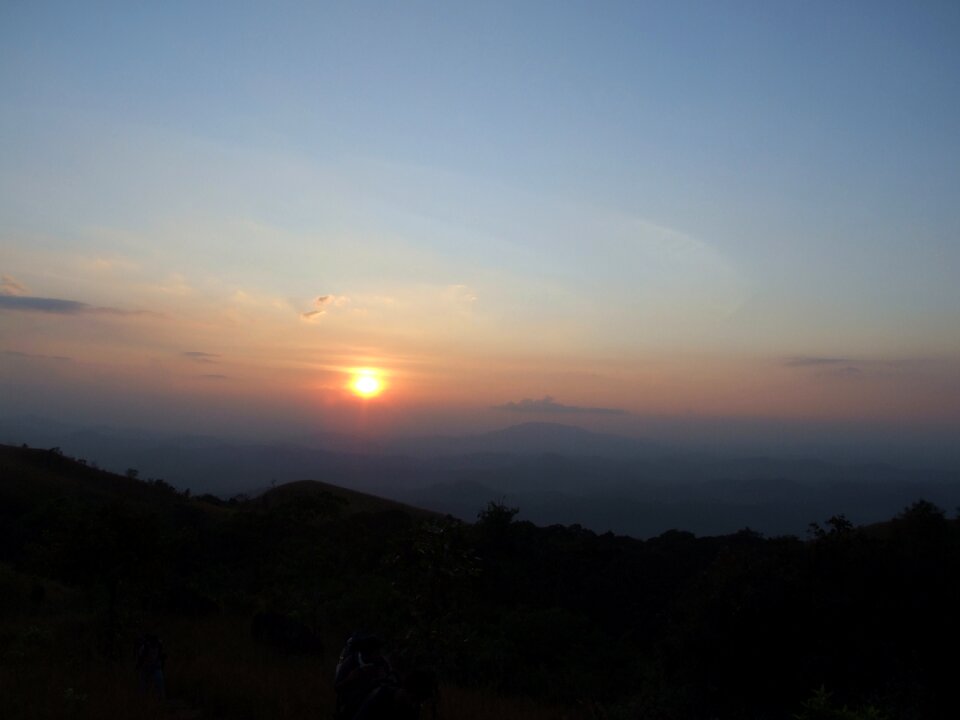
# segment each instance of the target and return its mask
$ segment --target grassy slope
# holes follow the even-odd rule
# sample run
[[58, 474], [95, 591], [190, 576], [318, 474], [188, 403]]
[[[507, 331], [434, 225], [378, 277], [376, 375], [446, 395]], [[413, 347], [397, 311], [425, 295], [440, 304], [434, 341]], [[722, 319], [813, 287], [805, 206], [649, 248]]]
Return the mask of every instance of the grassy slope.
[[39, 501], [52, 499], [59, 496], [71, 496], [93, 501], [123, 500], [137, 502], [156, 502], [162, 500], [164, 495], [148, 484], [88, 466], [53, 451], [4, 445], [0, 445], [0, 491], [5, 499], [12, 500]]
[[[120, 646], [131, 651], [109, 659], [98, 650], [97, 629], [102, 620], [83, 589], [69, 587], [50, 579], [23, 574], [8, 563], [0, 563], [0, 713], [5, 720], [57, 718], [177, 718], [181, 720], [209, 718], [331, 718], [334, 701], [331, 678], [341, 637], [323, 637], [326, 648], [334, 648], [322, 657], [287, 655], [258, 645], [251, 639], [247, 613], [225, 613], [209, 618], [187, 618], [167, 614], [134, 619], [131, 624], [157, 631], [163, 637], [168, 656], [167, 678], [168, 700], [161, 705], [139, 691], [131, 657], [136, 633], [128, 628]], [[98, 506], [116, 502], [163, 511], [164, 506], [187, 505], [216, 517], [226, 518], [237, 510], [181, 497], [156, 486], [86, 466], [51, 451], [0, 445], [0, 516], [27, 513], [39, 505], [67, 500]], [[530, 720], [587, 717], [573, 711], [470, 689], [443, 686], [438, 707], [440, 718], [524, 718]], [[343, 514], [402, 510], [419, 519], [435, 517], [433, 513], [319, 482], [301, 481], [272, 489], [253, 502], [266, 508], [328, 493], [341, 501]], [[31, 597], [40, 585], [45, 590], [42, 602]]]
[[443, 516], [433, 512], [364, 493], [313, 480], [303, 480], [280, 485], [257, 497], [257, 501], [267, 508], [280, 504], [294, 501], [298, 499], [317, 495], [328, 494], [343, 502], [343, 514], [347, 515], [364, 512], [372, 513], [393, 510], [399, 510], [407, 513], [417, 519], [439, 518]]

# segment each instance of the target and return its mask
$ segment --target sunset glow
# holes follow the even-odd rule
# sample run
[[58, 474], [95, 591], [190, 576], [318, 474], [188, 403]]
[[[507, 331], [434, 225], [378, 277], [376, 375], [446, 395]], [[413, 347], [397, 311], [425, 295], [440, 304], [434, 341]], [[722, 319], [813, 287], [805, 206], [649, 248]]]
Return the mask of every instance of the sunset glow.
[[554, 422], [643, 437], [701, 422], [708, 440], [734, 422], [814, 426], [831, 439], [837, 422], [854, 436], [929, 431], [948, 438], [960, 431], [960, 203], [960, 141], [949, 120], [957, 116], [960, 19], [949, 2], [921, 12], [894, 2], [883, 17], [846, 3], [826, 25], [816, 4], [753, 13], [704, 2], [679, 11], [669, 3], [625, 3], [597, 15], [588, 4], [524, 4], [507, 15], [483, 2], [443, 14], [390, 3], [382, 13], [321, 3], [290, 4], [283, 12], [234, 8], [228, 34], [219, 13], [160, 3], [97, 23], [85, 5], [8, 3], [0, 14], [0, 158], [0, 419], [40, 415], [60, 421], [197, 431], [298, 434], [305, 423], [337, 433], [349, 422], [404, 433], [487, 432], [521, 422]]

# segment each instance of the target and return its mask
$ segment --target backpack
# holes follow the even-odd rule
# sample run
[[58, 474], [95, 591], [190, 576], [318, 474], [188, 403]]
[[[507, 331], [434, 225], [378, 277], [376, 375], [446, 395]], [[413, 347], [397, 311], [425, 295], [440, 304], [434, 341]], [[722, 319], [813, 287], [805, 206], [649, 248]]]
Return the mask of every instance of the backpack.
[[427, 668], [416, 668], [408, 672], [390, 678], [369, 694], [357, 711], [353, 720], [419, 720], [424, 704], [431, 709], [433, 720], [437, 720], [437, 683], [435, 674]]
[[164, 668], [166, 657], [164, 652], [162, 643], [156, 635], [146, 634], [142, 639], [137, 649], [136, 656], [136, 668], [142, 673], [151, 673]]
[[348, 638], [342, 651], [335, 671], [334, 686], [336, 693], [336, 708], [335, 717], [339, 720], [351, 720], [367, 698], [385, 682], [391, 674], [391, 668], [387, 659], [381, 654], [382, 642], [378, 636], [357, 632]]

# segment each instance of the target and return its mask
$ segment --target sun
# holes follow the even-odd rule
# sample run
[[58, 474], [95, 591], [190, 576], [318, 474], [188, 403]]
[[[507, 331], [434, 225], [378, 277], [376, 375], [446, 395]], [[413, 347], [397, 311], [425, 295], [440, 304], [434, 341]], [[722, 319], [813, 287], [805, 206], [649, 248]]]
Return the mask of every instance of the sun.
[[349, 388], [356, 396], [364, 398], [371, 398], [380, 394], [384, 390], [384, 385], [382, 381], [377, 375], [375, 371], [363, 369], [355, 372], [349, 384]]

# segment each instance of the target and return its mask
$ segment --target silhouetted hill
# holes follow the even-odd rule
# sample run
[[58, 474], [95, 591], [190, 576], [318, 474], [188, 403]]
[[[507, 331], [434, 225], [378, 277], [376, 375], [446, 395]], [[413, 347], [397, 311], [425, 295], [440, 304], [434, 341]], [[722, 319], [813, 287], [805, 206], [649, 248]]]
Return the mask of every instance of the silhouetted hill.
[[64, 455], [59, 448], [41, 449], [0, 445], [0, 490], [6, 503], [25, 503], [48, 502], [56, 498], [68, 498], [80, 501], [102, 503], [119, 501], [149, 505], [169, 500], [171, 488], [145, 482], [90, 466], [87, 462]]
[[344, 514], [363, 513], [375, 513], [391, 511], [404, 512], [417, 519], [426, 519], [443, 517], [437, 513], [369, 494], [350, 490], [330, 484], [312, 480], [303, 480], [278, 485], [256, 497], [256, 501], [268, 510], [283, 504], [308, 502], [317, 497], [330, 498], [343, 507]]
[[[121, 502], [152, 507], [177, 499], [181, 502], [190, 499], [162, 480], [146, 478], [131, 477], [92, 467], [86, 461], [67, 456], [59, 448], [43, 449], [0, 445], [0, 496], [8, 508], [15, 504], [22, 507], [29, 503], [48, 502], [54, 500], [96, 503]], [[278, 485], [258, 494], [254, 499], [259, 506], [268, 509], [284, 504], [309, 502], [310, 498], [327, 497], [341, 507], [344, 514], [400, 511], [419, 519], [441, 517], [436, 513], [391, 500], [313, 480], [303, 480]], [[205, 509], [226, 507], [230, 505], [213, 497], [206, 501], [192, 504]]]

